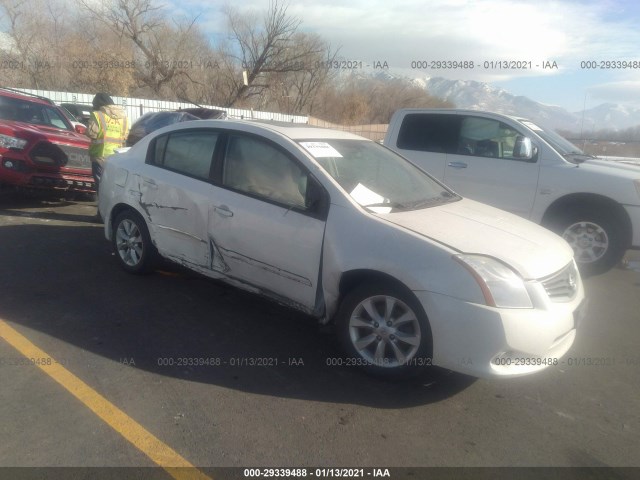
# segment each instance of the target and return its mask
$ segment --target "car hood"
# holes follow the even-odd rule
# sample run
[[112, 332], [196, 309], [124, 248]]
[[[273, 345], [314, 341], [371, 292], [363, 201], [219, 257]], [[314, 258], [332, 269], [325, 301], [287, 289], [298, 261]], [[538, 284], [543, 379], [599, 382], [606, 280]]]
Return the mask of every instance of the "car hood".
[[[589, 159], [583, 163], [579, 164], [579, 168], [583, 168], [591, 170], [603, 171], [616, 171], [621, 175], [628, 176], [632, 178], [637, 178], [640, 173], [640, 161], [631, 158], [626, 160], [620, 159]], [[623, 173], [625, 172], [630, 172], [627, 174]]]
[[524, 279], [532, 279], [544, 277], [556, 272], [568, 264], [573, 257], [573, 250], [561, 237], [538, 225], [508, 212], [468, 199], [462, 200], [439, 206], [418, 210], [378, 215], [384, 219], [448, 246], [463, 253], [488, 255], [501, 260], [519, 272]]
[[31, 141], [35, 139], [45, 139], [52, 143], [65, 144], [70, 144], [78, 146], [88, 146], [90, 143], [90, 139], [73, 131], [22, 122], [2, 120], [0, 120], [2, 128], [2, 133], [9, 134], [16, 137]]

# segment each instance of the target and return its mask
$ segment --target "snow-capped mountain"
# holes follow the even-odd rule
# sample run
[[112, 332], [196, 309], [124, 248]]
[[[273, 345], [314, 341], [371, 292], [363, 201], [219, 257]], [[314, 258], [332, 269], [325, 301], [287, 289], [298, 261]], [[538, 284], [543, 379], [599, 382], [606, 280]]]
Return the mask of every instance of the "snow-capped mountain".
[[428, 77], [412, 80], [411, 82], [424, 88], [432, 95], [452, 103], [458, 108], [493, 111], [505, 114], [522, 116], [555, 129], [560, 129], [578, 132], [582, 130], [589, 131], [605, 129], [619, 130], [640, 125], [640, 108], [606, 103], [590, 109], [586, 110], [583, 118], [582, 112], [570, 112], [560, 106], [546, 105], [532, 100], [527, 97], [514, 95], [503, 89], [495, 87], [483, 82], [456, 80], [450, 80], [439, 77]]
[[[605, 103], [585, 111], [585, 129], [599, 129], [603, 128], [614, 129], [623, 129], [640, 125], [640, 108], [620, 105], [611, 103]], [[581, 116], [581, 112], [575, 114]]]

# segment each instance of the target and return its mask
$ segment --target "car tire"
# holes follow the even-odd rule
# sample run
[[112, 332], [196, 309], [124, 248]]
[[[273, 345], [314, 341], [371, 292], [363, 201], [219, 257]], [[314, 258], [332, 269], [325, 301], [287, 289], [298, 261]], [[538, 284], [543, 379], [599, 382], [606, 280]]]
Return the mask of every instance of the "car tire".
[[130, 210], [126, 210], [118, 215], [115, 220], [113, 226], [113, 248], [117, 259], [124, 270], [130, 273], [137, 274], [141, 274], [148, 273], [152, 268], [156, 258], [156, 250], [151, 241], [148, 229], [144, 220], [137, 212]]
[[339, 308], [336, 318], [336, 333], [347, 357], [337, 365], [360, 366], [369, 373], [391, 379], [399, 379], [418, 374], [431, 366], [432, 356], [432, 337], [427, 317], [421, 305], [412, 293], [403, 287], [388, 283], [367, 283], [356, 287], [345, 296]]
[[574, 257], [582, 276], [589, 276], [604, 273], [617, 264], [623, 257], [626, 249], [624, 243], [624, 232], [622, 227], [614, 216], [596, 208], [574, 207], [561, 215], [557, 215], [547, 222], [546, 226], [564, 238], [574, 250]]

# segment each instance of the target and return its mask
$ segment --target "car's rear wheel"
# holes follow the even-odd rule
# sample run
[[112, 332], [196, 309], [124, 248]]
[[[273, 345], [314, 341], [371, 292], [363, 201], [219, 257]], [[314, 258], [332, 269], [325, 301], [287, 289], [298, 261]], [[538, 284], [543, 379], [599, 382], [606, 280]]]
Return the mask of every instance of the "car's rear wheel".
[[393, 378], [399, 378], [418, 373], [431, 365], [432, 338], [427, 318], [422, 307], [414, 296], [403, 288], [392, 284], [374, 283], [359, 286], [346, 295], [342, 302], [336, 318], [336, 326], [339, 339], [347, 355], [347, 365], [361, 366], [370, 373]]
[[136, 274], [140, 274], [148, 272], [152, 267], [155, 257], [155, 248], [152, 243], [145, 221], [138, 213], [131, 210], [127, 210], [119, 214], [114, 221], [113, 240], [113, 247], [120, 264], [126, 271]]

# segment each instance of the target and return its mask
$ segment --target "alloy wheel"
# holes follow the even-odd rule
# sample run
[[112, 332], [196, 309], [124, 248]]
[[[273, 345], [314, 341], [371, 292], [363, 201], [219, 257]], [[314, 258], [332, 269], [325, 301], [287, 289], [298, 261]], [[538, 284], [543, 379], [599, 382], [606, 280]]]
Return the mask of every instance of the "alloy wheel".
[[116, 246], [119, 256], [125, 264], [131, 267], [137, 266], [141, 261], [143, 253], [143, 240], [141, 232], [136, 223], [129, 219], [124, 219], [119, 224], [116, 233]]
[[422, 340], [422, 334], [419, 321], [413, 310], [399, 299], [388, 295], [376, 295], [364, 299], [354, 308], [348, 323], [349, 333], [352, 344], [355, 349], [367, 362], [379, 367], [396, 367], [406, 365], [413, 359], [420, 347]]
[[597, 261], [604, 256], [609, 247], [609, 238], [605, 230], [596, 223], [585, 221], [581, 221], [568, 226], [563, 233], [562, 236], [570, 245], [574, 250], [576, 261], [583, 263], [592, 263]]

